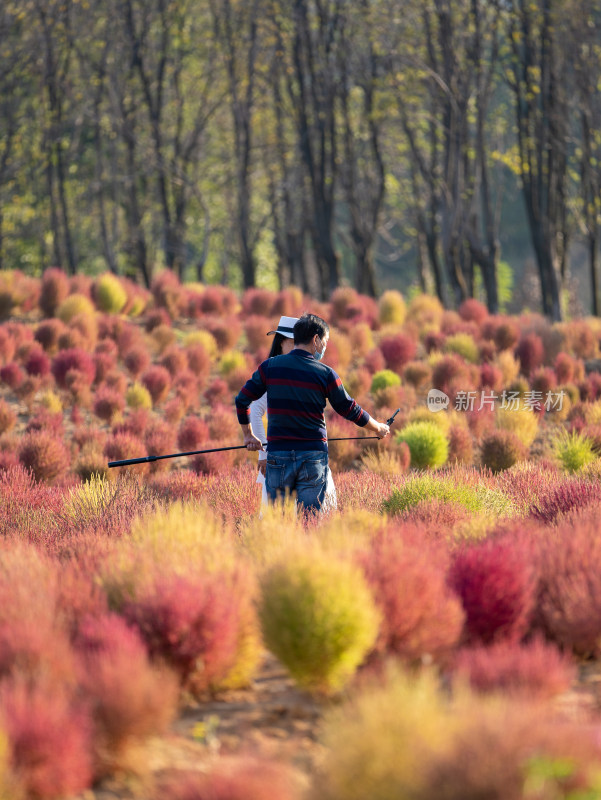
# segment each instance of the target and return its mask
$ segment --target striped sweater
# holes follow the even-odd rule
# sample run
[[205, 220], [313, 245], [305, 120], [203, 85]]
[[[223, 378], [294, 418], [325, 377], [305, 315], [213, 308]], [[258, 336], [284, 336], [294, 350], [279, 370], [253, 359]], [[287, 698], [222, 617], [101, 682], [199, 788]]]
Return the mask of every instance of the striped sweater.
[[317, 362], [309, 352], [295, 348], [291, 353], [268, 359], [262, 363], [240, 391], [235, 400], [239, 424], [249, 424], [249, 405], [267, 392], [268, 429], [267, 438], [269, 452], [292, 450], [304, 451], [313, 450], [327, 451], [327, 434], [324, 413], [327, 399], [338, 414], [362, 427], [368, 423], [369, 416], [346, 392], [339, 377], [334, 370], [321, 362]]

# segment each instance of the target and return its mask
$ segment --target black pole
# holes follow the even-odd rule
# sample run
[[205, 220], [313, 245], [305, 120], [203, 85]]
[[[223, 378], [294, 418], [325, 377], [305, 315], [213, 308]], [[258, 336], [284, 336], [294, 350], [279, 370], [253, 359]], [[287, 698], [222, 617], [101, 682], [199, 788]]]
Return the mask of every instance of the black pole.
[[[210, 453], [241, 449], [246, 449], [246, 445], [238, 445], [218, 448], [161, 455], [154, 455], [124, 460], [108, 462], [108, 467], [111, 468], [146, 463], [169, 458], [184, 457]], [[359, 440], [378, 439], [381, 437], [373, 436], [365, 437], [335, 437], [327, 441], [340, 441]], [[400, 409], [397, 409], [393, 415], [386, 421], [390, 427]], [[267, 443], [261, 443], [264, 447]]]

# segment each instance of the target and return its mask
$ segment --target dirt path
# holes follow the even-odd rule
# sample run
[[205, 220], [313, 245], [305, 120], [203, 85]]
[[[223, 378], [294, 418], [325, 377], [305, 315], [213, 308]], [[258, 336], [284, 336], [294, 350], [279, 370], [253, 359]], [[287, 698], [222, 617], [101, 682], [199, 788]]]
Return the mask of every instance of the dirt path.
[[319, 722], [329, 703], [297, 688], [277, 660], [268, 654], [251, 688], [224, 692], [215, 698], [186, 705], [166, 736], [147, 741], [142, 752], [135, 754], [132, 760], [140, 774], [136, 777], [126, 774], [103, 782], [96, 790], [83, 793], [77, 800], [150, 800], [153, 779], [168, 769], [204, 769], [216, 756], [223, 757], [245, 754], [260, 755], [292, 766], [298, 774], [300, 783], [306, 784], [320, 756], [321, 748], [317, 740]]

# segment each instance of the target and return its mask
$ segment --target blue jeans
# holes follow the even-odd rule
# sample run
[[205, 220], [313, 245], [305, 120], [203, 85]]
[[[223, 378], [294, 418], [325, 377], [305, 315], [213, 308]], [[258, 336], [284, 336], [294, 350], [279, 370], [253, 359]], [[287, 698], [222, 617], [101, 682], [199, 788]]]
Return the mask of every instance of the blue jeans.
[[278, 451], [274, 453], [268, 453], [266, 468], [266, 489], [268, 497], [272, 502], [288, 493], [296, 492], [297, 502], [306, 510], [320, 511], [326, 492], [328, 460], [328, 453], [321, 451]]

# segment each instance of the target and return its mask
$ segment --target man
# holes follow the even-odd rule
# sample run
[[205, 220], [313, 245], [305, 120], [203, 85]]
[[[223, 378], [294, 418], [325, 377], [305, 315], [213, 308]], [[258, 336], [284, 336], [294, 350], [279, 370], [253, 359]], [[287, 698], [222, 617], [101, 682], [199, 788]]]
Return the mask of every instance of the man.
[[266, 487], [268, 496], [272, 502], [289, 491], [296, 491], [298, 501], [305, 509], [317, 511], [321, 508], [326, 490], [328, 459], [327, 436], [324, 413], [327, 399], [338, 414], [383, 438], [389, 433], [388, 425], [375, 420], [348, 395], [335, 371], [321, 362], [329, 340], [329, 327], [323, 319], [311, 314], [304, 314], [293, 327], [294, 348], [289, 354], [274, 357], [263, 362], [242, 389], [235, 399], [238, 420], [243, 429], [244, 442], [248, 450], [262, 450], [262, 443], [253, 433], [249, 420], [249, 405], [267, 392], [268, 417]]

